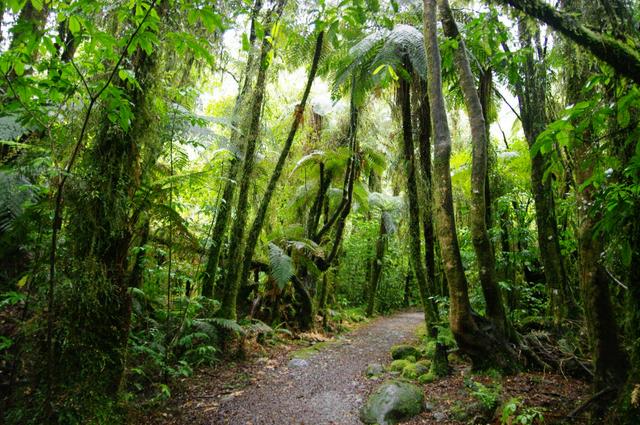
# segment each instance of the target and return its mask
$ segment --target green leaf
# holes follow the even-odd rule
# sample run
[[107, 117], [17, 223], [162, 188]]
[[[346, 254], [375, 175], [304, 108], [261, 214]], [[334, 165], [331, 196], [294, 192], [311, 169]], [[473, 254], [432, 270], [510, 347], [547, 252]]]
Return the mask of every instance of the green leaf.
[[271, 272], [271, 275], [281, 291], [293, 275], [293, 268], [292, 259], [279, 247], [273, 243], [269, 243], [269, 256]]
[[249, 51], [251, 47], [249, 39], [247, 34], [245, 33], [243, 33], [242, 38], [242, 50], [245, 51]]
[[69, 23], [68, 21], [69, 29], [72, 34], [76, 34], [80, 32], [81, 28], [81, 24], [77, 17], [73, 15], [69, 17]]
[[383, 64], [379, 66], [373, 71], [372, 75], [377, 75], [381, 70], [385, 68], [385, 66], [387, 65]]
[[14, 70], [17, 76], [21, 76], [24, 74], [25, 66], [20, 60], [16, 60], [16, 61], [14, 64]]

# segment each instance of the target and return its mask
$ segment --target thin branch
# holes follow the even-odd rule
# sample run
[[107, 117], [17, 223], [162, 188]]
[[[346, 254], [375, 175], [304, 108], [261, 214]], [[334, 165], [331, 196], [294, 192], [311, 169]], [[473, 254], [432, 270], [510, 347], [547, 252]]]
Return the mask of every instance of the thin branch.
[[522, 119], [520, 115], [514, 108], [506, 99], [499, 90], [495, 87], [494, 86], [494, 91], [503, 101], [516, 116], [518, 120], [522, 122]]
[[73, 59], [69, 59], [72, 65], [78, 74], [85, 88], [90, 99], [92, 99], [93, 95], [90, 89], [84, 76], [78, 67]]

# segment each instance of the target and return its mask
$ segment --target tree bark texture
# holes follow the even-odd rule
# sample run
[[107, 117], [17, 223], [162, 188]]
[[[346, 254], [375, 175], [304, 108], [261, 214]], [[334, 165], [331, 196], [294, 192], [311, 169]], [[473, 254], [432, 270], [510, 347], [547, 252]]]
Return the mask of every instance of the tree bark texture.
[[[255, 163], [255, 154], [260, 131], [260, 126], [266, 83], [266, 78], [268, 67], [267, 58], [272, 46], [265, 36], [262, 44], [259, 62], [259, 68], [255, 86], [251, 111], [251, 119], [247, 137], [246, 150], [243, 158], [235, 220], [232, 227], [229, 248], [229, 261], [221, 310], [222, 317], [235, 320], [237, 316], [236, 309], [238, 292], [240, 285], [240, 277], [242, 265], [242, 254], [244, 246], [244, 234], [249, 208], [248, 199]], [[286, 0], [280, 0], [275, 7], [275, 22], [280, 16]]]
[[[216, 214], [214, 227], [212, 231], [212, 239], [202, 283], [202, 295], [211, 298], [214, 292], [220, 258], [234, 199], [238, 172], [241, 164], [239, 158], [234, 158], [231, 162], [219, 208]], [[245, 120], [241, 111], [247, 101], [252, 89], [253, 74], [256, 52], [255, 46], [256, 34], [256, 20], [262, 6], [262, 0], [257, 0], [254, 4], [251, 15], [250, 42], [250, 49], [245, 68], [243, 85], [236, 99], [233, 110], [230, 141], [232, 146], [241, 145], [239, 150], [242, 156], [246, 150], [244, 143], [239, 143], [242, 137], [238, 129], [240, 121]], [[224, 290], [217, 290], [219, 294], [224, 294]]]
[[[568, 288], [568, 281], [563, 258], [560, 248], [555, 209], [554, 197], [550, 178], [544, 176], [549, 164], [548, 155], [539, 152], [531, 158], [531, 186], [535, 203], [537, 232], [539, 249], [548, 288], [549, 308], [553, 318], [554, 325], [559, 328], [569, 315], [569, 310], [575, 310]], [[534, 47], [532, 41], [532, 35], [525, 20], [521, 18], [518, 23], [519, 35], [521, 48], [527, 50], [522, 77], [522, 82], [516, 86], [516, 93], [520, 108], [520, 113], [524, 134], [530, 149], [547, 123], [546, 112], [546, 69], [543, 68], [544, 58], [538, 57], [538, 67], [534, 58]], [[540, 49], [535, 49], [541, 54]]]
[[249, 275], [252, 258], [267, 215], [267, 211], [271, 200], [281, 176], [287, 158], [293, 144], [294, 139], [303, 117], [304, 111], [317, 70], [321, 55], [324, 37], [324, 30], [317, 34], [316, 40], [314, 54], [307, 80], [300, 103], [296, 106], [293, 121], [286, 139], [264, 194], [257, 211], [256, 216], [250, 229], [245, 246], [243, 257], [243, 266], [240, 279], [241, 285], [245, 282]]
[[[612, 306], [610, 295], [609, 280], [600, 258], [605, 243], [595, 232], [595, 226], [601, 215], [593, 211], [596, 196], [595, 189], [589, 182], [594, 173], [598, 155], [592, 133], [592, 129], [588, 129], [580, 135], [582, 140], [577, 142], [573, 151], [575, 163], [574, 172], [578, 222], [577, 234], [578, 250], [578, 272], [591, 351], [594, 370], [594, 388], [596, 392], [609, 387], [618, 388], [625, 380], [627, 362], [618, 337], [618, 328]], [[575, 58], [565, 68], [566, 101], [574, 104], [583, 100], [582, 89], [592, 74], [593, 61], [583, 57], [571, 46], [567, 46], [569, 52], [573, 51]], [[581, 11], [588, 23], [596, 23], [602, 18], [595, 10], [594, 5], [580, 0], [564, 0], [563, 5], [564, 11], [569, 12]], [[605, 404], [599, 403], [603, 409]]]
[[[423, 307], [426, 330], [430, 338], [436, 341], [437, 346], [431, 369], [437, 375], [445, 375], [448, 371], [448, 364], [446, 354], [446, 348], [437, 342], [438, 334], [437, 324], [439, 320], [437, 306], [429, 289], [433, 284], [428, 281], [422, 258], [420, 231], [420, 208], [418, 196], [418, 181], [413, 136], [411, 106], [411, 95], [410, 82], [401, 77], [399, 84], [398, 97], [400, 105], [401, 115], [403, 150], [403, 159], [406, 173], [409, 210], [410, 248], [411, 262], [418, 287], [421, 303]], [[410, 69], [409, 62], [406, 57], [404, 63], [406, 69]]]
[[472, 146], [471, 195], [470, 222], [472, 241], [476, 256], [480, 280], [485, 300], [488, 319], [492, 320], [497, 329], [503, 334], [509, 329], [501, 294], [497, 281], [494, 252], [487, 230], [486, 215], [487, 205], [485, 197], [486, 193], [485, 185], [487, 177], [488, 143], [484, 115], [478, 94], [474, 77], [467, 57], [465, 44], [459, 32], [451, 12], [448, 0], [438, 0], [444, 32], [447, 37], [458, 41], [458, 47], [455, 52], [455, 61], [458, 73], [471, 128]]
[[437, 36], [436, 11], [436, 0], [423, 0], [424, 8], [424, 16], [423, 20], [427, 57], [428, 91], [432, 125], [434, 133], [434, 182], [435, 218], [437, 226], [437, 235], [440, 245], [444, 271], [447, 279], [450, 299], [450, 324], [452, 332], [461, 350], [471, 358], [475, 369], [497, 366], [509, 371], [516, 369], [514, 362], [514, 355], [504, 341], [497, 340], [489, 334], [480, 330], [472, 313], [468, 295], [468, 287], [461, 259], [454, 218], [450, 168], [451, 141], [442, 89], [441, 62]]

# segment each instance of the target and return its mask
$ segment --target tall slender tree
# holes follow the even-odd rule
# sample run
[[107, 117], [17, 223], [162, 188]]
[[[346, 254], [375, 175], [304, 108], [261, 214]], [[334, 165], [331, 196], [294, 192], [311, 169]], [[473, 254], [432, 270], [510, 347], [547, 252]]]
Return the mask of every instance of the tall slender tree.
[[437, 8], [435, 0], [424, 0], [423, 18], [425, 47], [428, 61], [427, 70], [428, 92], [434, 138], [434, 185], [435, 217], [437, 225], [437, 234], [441, 249], [444, 270], [448, 283], [450, 299], [450, 324], [452, 332], [461, 350], [471, 357], [475, 368], [480, 368], [497, 365], [507, 370], [514, 370], [517, 366], [514, 353], [508, 346], [505, 340], [488, 333], [478, 325], [479, 316], [473, 316], [468, 293], [468, 285], [461, 260], [454, 216], [450, 166], [451, 140], [442, 88], [441, 59], [437, 36], [437, 26], [436, 22]]

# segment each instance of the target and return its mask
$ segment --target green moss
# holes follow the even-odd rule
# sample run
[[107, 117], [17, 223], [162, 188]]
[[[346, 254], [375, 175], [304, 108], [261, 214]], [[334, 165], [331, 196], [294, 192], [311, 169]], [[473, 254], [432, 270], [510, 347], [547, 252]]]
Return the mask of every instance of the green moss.
[[291, 359], [295, 358], [302, 359], [307, 359], [313, 356], [325, 348], [329, 346], [334, 346], [340, 343], [339, 341], [326, 341], [324, 342], [320, 342], [305, 348], [298, 350], [294, 351], [290, 356]]
[[401, 371], [407, 366], [411, 364], [411, 362], [405, 359], [397, 359], [399, 360], [395, 360], [390, 364], [389, 369], [392, 371]]
[[415, 347], [410, 345], [404, 344], [399, 345], [391, 347], [391, 355], [394, 360], [405, 359], [411, 356], [414, 358], [414, 363], [417, 358], [421, 357], [421, 352]]
[[436, 380], [436, 376], [433, 373], [429, 372], [424, 374], [423, 374], [418, 377], [418, 382], [421, 384], [425, 384], [433, 382]]
[[431, 340], [426, 343], [424, 350], [424, 356], [429, 358], [433, 358], [435, 354], [436, 348], [436, 342], [435, 340]]
[[404, 378], [413, 380], [426, 373], [429, 371], [429, 367], [422, 364], [417, 363], [413, 363], [404, 367], [402, 371], [402, 375]]
[[381, 385], [369, 398], [360, 411], [360, 418], [364, 423], [369, 424], [391, 425], [419, 414], [423, 410], [424, 396], [422, 389], [410, 383], [401, 381], [389, 381]]
[[423, 359], [418, 361], [417, 360], [417, 364], [421, 365], [427, 368], [430, 368], [432, 363], [431, 360], [427, 359]]

